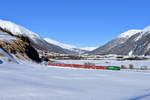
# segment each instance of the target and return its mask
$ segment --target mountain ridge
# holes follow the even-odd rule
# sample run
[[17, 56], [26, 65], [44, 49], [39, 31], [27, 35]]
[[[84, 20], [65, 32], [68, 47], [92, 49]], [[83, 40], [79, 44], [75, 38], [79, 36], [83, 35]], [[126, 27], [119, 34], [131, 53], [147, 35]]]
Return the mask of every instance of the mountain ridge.
[[22, 26], [16, 24], [12, 22], [3, 20], [0, 20], [0, 28], [4, 30], [4, 31], [8, 31], [9, 32], [13, 35], [22, 35], [28, 37], [30, 41], [32, 46], [37, 49], [40, 50], [47, 52], [52, 52], [64, 54], [74, 54], [74, 52], [64, 49], [59, 46], [52, 44], [49, 43], [42, 38], [37, 34], [27, 29]]
[[82, 53], [90, 51], [95, 49], [97, 47], [85, 47], [79, 48], [73, 45], [66, 44], [53, 40], [49, 38], [45, 38], [43, 39], [49, 43], [59, 46], [65, 49], [67, 49], [71, 51], [73, 51], [79, 54], [83, 54]]
[[150, 50], [148, 49], [150, 44], [149, 45], [150, 41], [150, 26], [147, 27], [142, 30], [129, 30], [123, 33], [113, 40], [110, 41], [104, 45], [88, 53], [91, 54], [97, 54], [104, 55], [109, 54], [126, 55], [148, 55], [150, 54], [149, 52]]

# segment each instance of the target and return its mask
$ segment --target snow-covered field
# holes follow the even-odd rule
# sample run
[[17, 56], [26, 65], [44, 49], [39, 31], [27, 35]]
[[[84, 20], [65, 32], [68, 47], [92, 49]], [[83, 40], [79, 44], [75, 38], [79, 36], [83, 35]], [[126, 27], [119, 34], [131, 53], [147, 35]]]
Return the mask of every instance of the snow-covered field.
[[120, 61], [114, 60], [106, 59], [104, 60], [58, 60], [58, 61], [69, 64], [83, 64], [87, 62], [95, 63], [96, 65], [101, 66], [119, 66], [123, 65], [128, 66], [131, 64], [133, 64], [135, 68], [139, 68], [143, 66], [148, 66], [146, 67], [150, 68], [150, 60], [140, 60], [134, 61], [136, 60], [132, 61], [127, 60], [125, 61]]
[[46, 66], [35, 64], [10, 64], [6, 63], [0, 65], [0, 100], [150, 100], [150, 75], [149, 71], [139, 72], [123, 70], [119, 71], [96, 70], [94, 69], [80, 69], [66, 68], [58, 67]]

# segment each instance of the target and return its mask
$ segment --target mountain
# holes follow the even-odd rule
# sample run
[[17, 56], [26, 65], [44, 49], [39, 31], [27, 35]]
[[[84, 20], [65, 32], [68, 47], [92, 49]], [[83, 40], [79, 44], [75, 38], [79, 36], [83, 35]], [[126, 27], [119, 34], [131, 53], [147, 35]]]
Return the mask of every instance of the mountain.
[[29, 30], [21, 26], [9, 21], [0, 20], [0, 29], [7, 31], [10, 33], [12, 34], [10, 35], [19, 36], [23, 36], [21, 35], [28, 37], [32, 46], [38, 50], [40, 50], [48, 52], [53, 52], [65, 54], [70, 54], [75, 53], [66, 49], [63, 49], [62, 47], [49, 43], [43, 39], [38, 35], [36, 33], [32, 32]]
[[122, 44], [129, 39], [129, 38], [137, 33], [138, 33], [142, 30], [129, 30], [119, 35], [117, 38], [110, 41], [104, 45], [88, 53], [91, 54], [109, 54], [109, 51], [113, 48], [121, 44]]
[[74, 48], [78, 48], [75, 46], [66, 44], [58, 42], [58, 41], [53, 40], [49, 38], [45, 38], [43, 39], [52, 44], [53, 44], [57, 45], [63, 48], [72, 50]]
[[116, 38], [117, 39], [112, 40], [103, 46], [100, 47], [88, 53], [91, 54], [110, 54], [127, 55], [149, 55], [150, 53], [150, 26], [142, 30], [130, 30], [126, 32], [123, 33]]
[[90, 51], [90, 46], [89, 49], [78, 48], [75, 46], [67, 44], [61, 43], [57, 41], [53, 40], [49, 38], [44, 38], [44, 40], [51, 44], [57, 45], [58, 46], [64, 49], [66, 49], [70, 51], [74, 52], [74, 54], [81, 54], [85, 52]]
[[91, 51], [95, 50], [95, 49], [99, 47], [81, 47], [80, 49], [82, 50]]
[[122, 55], [150, 55], [150, 31], [146, 29], [145, 31], [145, 29], [140, 32], [130, 37], [127, 41], [122, 44], [117, 46], [109, 51], [110, 53]]

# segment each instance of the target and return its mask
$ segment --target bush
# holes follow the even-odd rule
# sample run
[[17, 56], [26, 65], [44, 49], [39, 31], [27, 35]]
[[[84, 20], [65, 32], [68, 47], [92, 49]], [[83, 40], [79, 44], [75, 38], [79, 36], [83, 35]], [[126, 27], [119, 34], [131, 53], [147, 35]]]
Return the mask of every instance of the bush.
[[128, 68], [124, 65], [121, 65], [121, 69], [126, 69]]
[[95, 66], [95, 63], [85, 62], [84, 65], [91, 66]]
[[43, 61], [48, 62], [49, 60], [49, 59], [43, 56], [41, 57], [41, 61]]
[[144, 70], [148, 70], [148, 67], [146, 66], [141, 66], [141, 68], [139, 69]]
[[111, 63], [107, 61], [106, 61], [105, 63]]
[[127, 58], [124, 58], [124, 60], [147, 60], [147, 58], [143, 57], [131, 57]]
[[25, 42], [29, 43], [30, 45], [30, 39], [26, 36], [20, 35], [16, 35], [14, 36], [20, 39]]
[[129, 67], [129, 69], [134, 69], [134, 68], [133, 64], [130, 64]]
[[5, 55], [4, 54], [0, 52], [0, 56], [5, 57]]
[[124, 57], [122, 56], [118, 56], [115, 58], [121, 59]]
[[8, 62], [12, 62], [12, 60], [11, 59], [7, 59]]
[[84, 57], [70, 55], [71, 56], [68, 56], [69, 59], [78, 60], [84, 59], [82, 58]]
[[37, 51], [36, 52], [36, 48], [35, 50], [32, 46], [28, 45], [30, 46], [27, 45], [25, 48], [25, 51], [28, 57], [34, 61], [39, 62], [41, 62], [41, 58], [40, 60], [39, 55]]

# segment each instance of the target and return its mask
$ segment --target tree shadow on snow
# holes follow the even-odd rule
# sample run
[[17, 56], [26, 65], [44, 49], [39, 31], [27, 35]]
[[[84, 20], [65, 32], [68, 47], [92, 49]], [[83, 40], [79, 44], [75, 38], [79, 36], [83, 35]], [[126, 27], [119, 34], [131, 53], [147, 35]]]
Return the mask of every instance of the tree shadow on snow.
[[150, 100], [150, 94], [146, 94], [146, 95], [135, 97], [128, 100], [140, 100], [146, 97], [149, 97], [149, 100]]

